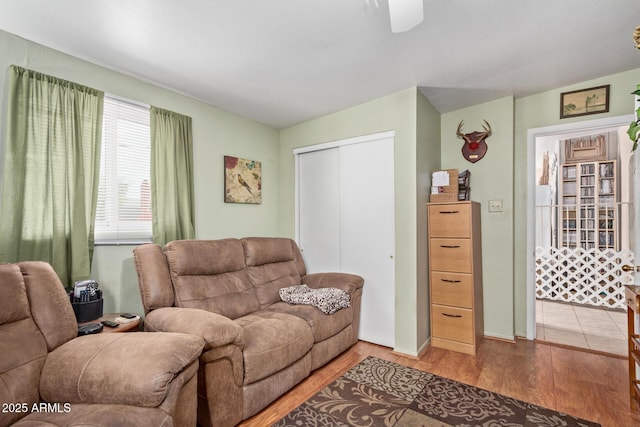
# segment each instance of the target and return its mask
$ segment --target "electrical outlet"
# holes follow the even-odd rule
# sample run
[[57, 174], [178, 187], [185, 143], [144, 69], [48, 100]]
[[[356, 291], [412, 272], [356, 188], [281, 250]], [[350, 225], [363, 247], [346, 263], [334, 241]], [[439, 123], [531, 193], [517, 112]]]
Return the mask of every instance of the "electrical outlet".
[[489, 200], [489, 212], [502, 212], [503, 210], [503, 201], [501, 200]]

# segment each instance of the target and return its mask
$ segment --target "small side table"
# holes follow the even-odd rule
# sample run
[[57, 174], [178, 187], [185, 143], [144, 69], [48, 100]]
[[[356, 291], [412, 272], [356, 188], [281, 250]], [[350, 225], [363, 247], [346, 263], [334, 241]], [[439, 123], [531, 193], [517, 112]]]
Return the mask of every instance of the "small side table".
[[[121, 324], [118, 327], [112, 328], [104, 326], [101, 332], [102, 333], [131, 332], [138, 331], [140, 326], [141, 320], [139, 316], [138, 318], [130, 322]], [[115, 321], [116, 318], [120, 316], [120, 313], [112, 313], [110, 314], [106, 314], [99, 318], [94, 320], [78, 323], [78, 327], [79, 326], [92, 323], [99, 323], [105, 320]]]

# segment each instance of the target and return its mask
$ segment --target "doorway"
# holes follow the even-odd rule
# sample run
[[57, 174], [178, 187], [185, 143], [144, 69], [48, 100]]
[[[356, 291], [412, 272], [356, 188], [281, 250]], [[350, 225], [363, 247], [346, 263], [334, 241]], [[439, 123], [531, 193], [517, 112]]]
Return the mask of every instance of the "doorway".
[[624, 265], [634, 265], [633, 238], [634, 207], [632, 190], [635, 156], [631, 156], [631, 143], [626, 136], [626, 129], [633, 116], [625, 116], [529, 130], [528, 134], [529, 164], [529, 216], [528, 245], [531, 255], [528, 260], [527, 319], [527, 338], [620, 355], [627, 355], [625, 300], [623, 284], [633, 283], [633, 273], [622, 270]]

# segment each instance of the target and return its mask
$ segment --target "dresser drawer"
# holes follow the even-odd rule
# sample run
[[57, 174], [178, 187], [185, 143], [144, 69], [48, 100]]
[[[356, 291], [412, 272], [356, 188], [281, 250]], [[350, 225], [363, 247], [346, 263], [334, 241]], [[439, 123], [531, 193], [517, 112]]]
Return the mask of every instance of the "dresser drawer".
[[447, 239], [433, 238], [429, 240], [430, 260], [430, 270], [468, 273], [472, 273], [471, 239]]
[[430, 280], [432, 303], [437, 304], [469, 308], [473, 308], [473, 280], [471, 274], [440, 272], [432, 271]]
[[472, 344], [474, 339], [473, 320], [473, 310], [467, 309], [443, 306], [432, 304], [432, 334], [434, 337]]
[[471, 204], [446, 204], [442, 205], [429, 205], [429, 237], [442, 237], [469, 238], [471, 235], [470, 225], [471, 209]]

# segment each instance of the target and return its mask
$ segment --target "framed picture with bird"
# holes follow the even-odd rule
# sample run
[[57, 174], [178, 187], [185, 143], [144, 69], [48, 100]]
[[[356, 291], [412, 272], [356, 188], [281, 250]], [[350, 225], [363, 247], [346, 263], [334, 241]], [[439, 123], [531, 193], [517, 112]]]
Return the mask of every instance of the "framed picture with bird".
[[224, 156], [225, 184], [225, 203], [261, 204], [262, 198], [262, 177], [261, 162], [230, 156]]

